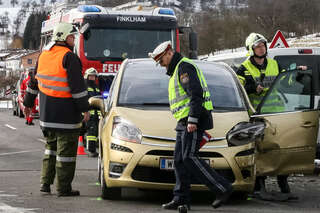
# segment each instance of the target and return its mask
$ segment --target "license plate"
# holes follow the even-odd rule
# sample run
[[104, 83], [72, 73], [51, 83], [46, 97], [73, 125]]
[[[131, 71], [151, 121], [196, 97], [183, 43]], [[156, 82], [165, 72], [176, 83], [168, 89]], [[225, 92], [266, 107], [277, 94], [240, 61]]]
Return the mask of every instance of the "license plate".
[[[174, 159], [166, 158], [160, 158], [160, 169], [163, 170], [174, 170]], [[209, 166], [210, 164], [210, 160], [208, 159], [203, 159]]]

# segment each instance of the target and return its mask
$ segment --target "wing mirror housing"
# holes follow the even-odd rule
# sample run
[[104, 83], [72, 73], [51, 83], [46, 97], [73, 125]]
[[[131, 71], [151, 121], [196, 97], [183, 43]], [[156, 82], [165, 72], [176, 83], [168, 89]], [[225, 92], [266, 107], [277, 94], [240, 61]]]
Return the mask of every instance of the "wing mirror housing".
[[264, 135], [264, 130], [266, 126], [264, 122], [260, 121], [254, 121], [250, 122], [241, 122], [235, 125], [232, 129], [228, 131], [226, 138], [229, 146], [239, 146], [244, 145], [261, 140], [263, 139]]

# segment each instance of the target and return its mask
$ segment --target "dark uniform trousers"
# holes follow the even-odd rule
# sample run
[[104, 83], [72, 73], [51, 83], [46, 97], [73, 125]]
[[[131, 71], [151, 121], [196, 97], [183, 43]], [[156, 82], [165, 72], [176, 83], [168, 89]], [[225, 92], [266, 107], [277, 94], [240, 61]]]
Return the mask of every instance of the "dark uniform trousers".
[[90, 118], [86, 125], [87, 125], [87, 135], [86, 137], [87, 141], [87, 150], [90, 152], [96, 152], [97, 143], [98, 129], [99, 121], [99, 117], [96, 111], [97, 110], [93, 110], [95, 111], [92, 115], [90, 112]]
[[224, 193], [230, 190], [232, 186], [225, 178], [220, 175], [213, 169], [203, 160], [198, 157], [200, 141], [202, 140], [203, 130], [198, 130], [190, 133], [185, 130], [181, 131], [177, 130], [176, 142], [174, 156], [175, 173], [176, 179], [176, 184], [174, 190], [174, 199], [172, 200], [182, 203], [190, 203], [190, 193], [191, 175], [198, 179], [199, 182], [206, 185], [212, 192], [219, 195]]
[[65, 132], [45, 130], [43, 132], [47, 142], [45, 148], [46, 148], [45, 153], [43, 160], [42, 168], [41, 183], [44, 184], [53, 184], [56, 173], [57, 176], [57, 182], [56, 187], [58, 192], [67, 192], [72, 190], [71, 185], [75, 172], [77, 151], [79, 132]]

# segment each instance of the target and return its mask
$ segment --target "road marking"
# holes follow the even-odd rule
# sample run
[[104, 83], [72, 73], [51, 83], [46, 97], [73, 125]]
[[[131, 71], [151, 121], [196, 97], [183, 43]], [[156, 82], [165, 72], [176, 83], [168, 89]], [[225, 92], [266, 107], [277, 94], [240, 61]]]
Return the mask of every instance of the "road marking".
[[37, 149], [35, 150], [31, 150], [16, 152], [4, 153], [0, 153], [0, 156], [11, 155], [16, 154], [27, 153], [31, 152], [42, 151], [41, 149]]
[[25, 208], [13, 207], [1, 202], [0, 203], [0, 212], [11, 213], [32, 213], [36, 211], [37, 210], [39, 210], [39, 208], [33, 208], [29, 209]]
[[17, 195], [4, 194], [0, 194], [0, 197], [16, 197]]
[[46, 140], [39, 138], [37, 140], [45, 144], [46, 144]]
[[13, 130], [16, 130], [16, 128], [9, 125], [10, 124], [5, 124], [5, 126]]

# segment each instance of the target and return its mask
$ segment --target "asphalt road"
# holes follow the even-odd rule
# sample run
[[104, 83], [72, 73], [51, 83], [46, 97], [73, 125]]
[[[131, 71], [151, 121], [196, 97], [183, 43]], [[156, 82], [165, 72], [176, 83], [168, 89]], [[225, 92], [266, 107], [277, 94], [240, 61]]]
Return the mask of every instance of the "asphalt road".
[[[73, 184], [73, 188], [80, 190], [82, 196], [76, 197], [68, 197], [58, 198], [54, 189], [52, 195], [41, 195], [39, 191], [39, 186], [41, 161], [44, 150], [44, 139], [40, 130], [38, 121], [35, 119], [35, 126], [28, 126], [24, 124], [24, 119], [13, 116], [11, 111], [0, 109], [0, 213], [48, 213], [67, 212], [82, 213], [93, 212], [97, 213], [152, 212], [176, 212], [161, 210], [161, 204], [171, 200], [172, 195], [171, 191], [143, 191], [136, 189], [123, 189], [123, 196], [121, 200], [115, 201], [102, 200], [100, 197], [100, 187], [97, 181], [97, 159], [84, 156], [78, 156], [76, 174]], [[212, 197], [210, 193], [206, 192], [194, 192], [192, 204], [190, 212], [247, 212], [320, 212], [320, 180], [319, 176], [302, 176], [294, 175], [289, 178], [291, 188], [295, 195], [299, 196], [299, 200], [295, 201], [277, 202], [265, 201], [253, 198], [242, 200], [235, 196], [230, 201], [227, 205], [215, 210], [211, 208]], [[269, 178], [267, 183], [269, 191], [277, 190], [275, 179]]]

